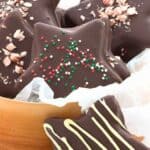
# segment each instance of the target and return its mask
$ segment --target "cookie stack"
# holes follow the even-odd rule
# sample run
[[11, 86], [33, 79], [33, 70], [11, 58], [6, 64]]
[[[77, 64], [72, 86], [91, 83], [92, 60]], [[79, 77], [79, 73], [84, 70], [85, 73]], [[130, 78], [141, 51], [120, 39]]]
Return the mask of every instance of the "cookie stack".
[[[37, 77], [41, 77], [54, 92], [54, 98], [66, 97], [66, 96], [80, 87], [89, 88], [94, 88], [98, 86], [105, 86], [114, 83], [120, 83], [129, 77], [130, 73], [125, 63], [138, 54], [145, 48], [150, 47], [150, 34], [149, 11], [150, 3], [146, 0], [82, 0], [79, 5], [67, 10], [63, 10], [56, 8], [60, 0], [0, 0], [0, 84], [0, 96], [9, 98], [13, 98], [34, 79]], [[28, 149], [47, 149], [70, 150], [84, 150], [82, 149], [97, 150], [127, 150], [147, 150], [148, 148], [142, 144], [142, 137], [138, 137], [130, 133], [126, 127], [124, 118], [118, 103], [114, 96], [107, 96], [94, 103], [86, 112], [82, 112], [77, 103], [70, 103], [62, 109], [53, 105], [33, 104], [7, 100], [1, 97], [2, 106], [1, 110], [2, 118], [2, 126], [0, 126], [2, 134], [1, 138], [0, 149], [24, 149], [28, 146]], [[15, 120], [11, 127], [12, 117]], [[51, 141], [44, 135], [44, 130], [47, 135]], [[42, 125], [45, 126], [43, 131]]]

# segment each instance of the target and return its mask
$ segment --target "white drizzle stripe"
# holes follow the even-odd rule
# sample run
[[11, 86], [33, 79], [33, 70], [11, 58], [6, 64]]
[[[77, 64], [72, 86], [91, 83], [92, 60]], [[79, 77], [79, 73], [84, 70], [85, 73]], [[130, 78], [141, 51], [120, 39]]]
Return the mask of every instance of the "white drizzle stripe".
[[130, 145], [118, 132], [114, 129], [103, 115], [99, 112], [95, 106], [94, 104], [92, 107], [92, 108], [95, 112], [102, 120], [113, 135], [117, 137], [125, 146], [129, 148], [129, 150], [135, 150], [135, 148]]
[[116, 150], [120, 150], [119, 146], [118, 146], [112, 138], [107, 132], [100, 124], [96, 119], [97, 118], [93, 117], [91, 118], [94, 123], [101, 131], [108, 139], [112, 145], [113, 145]]
[[99, 101], [101, 102], [101, 103], [104, 107], [110, 114], [114, 119], [115, 120], [120, 124], [122, 128], [126, 130], [126, 128], [123, 124], [122, 122], [114, 113], [108, 106], [104, 100]]
[[51, 135], [50, 137], [50, 135], [47, 130], [47, 129], [51, 130], [51, 132], [55, 135], [53, 132], [54, 131], [50, 125], [48, 124], [44, 124], [44, 130], [46, 134], [56, 147], [58, 150], [62, 150], [62, 149], [52, 137]]
[[50, 135], [47, 129], [48, 129], [52, 132], [54, 136], [58, 138], [59, 140], [65, 144], [68, 149], [69, 150], [73, 150], [73, 149], [69, 143], [68, 143], [66, 138], [64, 137], [60, 137], [54, 130], [52, 126], [46, 123], [45, 125], [44, 123], [44, 130], [46, 134], [50, 139], [56, 147], [58, 150], [63, 150], [59, 145], [53, 138], [51, 135], [50, 137]]
[[76, 130], [71, 127], [71, 125], [75, 127], [81, 131], [79, 132], [82, 132], [84, 134], [95, 143], [99, 146], [97, 147], [99, 147], [103, 150], [107, 150], [107, 148], [94, 137], [91, 135], [77, 124], [73, 121], [70, 119], [66, 119], [64, 122], [65, 127], [76, 135], [84, 144], [88, 149], [88, 150], [92, 150], [88, 145], [88, 144], [83, 138]]

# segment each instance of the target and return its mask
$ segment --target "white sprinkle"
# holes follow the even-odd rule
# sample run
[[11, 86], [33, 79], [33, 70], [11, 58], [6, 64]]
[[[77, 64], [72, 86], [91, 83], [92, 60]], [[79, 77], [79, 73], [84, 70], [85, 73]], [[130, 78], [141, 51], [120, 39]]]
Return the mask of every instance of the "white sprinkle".
[[95, 19], [96, 17], [96, 15], [94, 11], [91, 11], [90, 13]]
[[60, 81], [62, 79], [58, 78], [57, 81]]
[[53, 55], [50, 55], [49, 58], [52, 59], [53, 59]]
[[32, 16], [31, 15], [29, 19], [31, 20], [34, 20], [34, 17]]
[[88, 3], [85, 8], [85, 9], [89, 9], [92, 5], [91, 3]]
[[85, 19], [85, 16], [81, 15], [80, 18], [82, 21], [85, 21], [86, 17]]
[[90, 82], [85, 82], [86, 85], [90, 84], [88, 83]]

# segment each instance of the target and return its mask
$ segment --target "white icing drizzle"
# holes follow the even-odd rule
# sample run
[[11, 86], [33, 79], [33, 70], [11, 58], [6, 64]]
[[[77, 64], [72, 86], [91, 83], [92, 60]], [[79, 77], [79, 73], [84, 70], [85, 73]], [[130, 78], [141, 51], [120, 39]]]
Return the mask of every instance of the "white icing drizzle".
[[[78, 131], [79, 131], [96, 144], [97, 144], [98, 147], [103, 150], [108, 150], [107, 145], [106, 146], [94, 137], [89, 132], [84, 129], [79, 125], [77, 123], [70, 119], [66, 119], [65, 121], [64, 119], [64, 125], [66, 128], [68, 130], [73, 133], [76, 137], [78, 137], [81, 142], [83, 143], [87, 150], [92, 150], [92, 148]], [[91, 108], [103, 122], [106, 126], [106, 127], [120, 142], [126, 146], [128, 150], [135, 150], [135, 148], [126, 141], [111, 125], [107, 119], [102, 115], [96, 107], [96, 105], [93, 105]], [[52, 133], [52, 134], [62, 142], [63, 142], [68, 149], [69, 150], [73, 150], [73, 149], [69, 143], [68, 144], [67, 138], [63, 137], [61, 137], [54, 131], [53, 127], [47, 124], [45, 124], [44, 127], [47, 135], [52, 141], [58, 150], [62, 150], [62, 149], [58, 143], [51, 137], [47, 130], [48, 128]], [[112, 145], [116, 150], [121, 150], [120, 148], [111, 136], [107, 131], [98, 121], [93, 115], [91, 118], [92, 121], [95, 125], [106, 137]], [[118, 117], [112, 111], [109, 107], [104, 100], [98, 102], [102, 103], [101, 104], [118, 124], [124, 129], [126, 129], [126, 128]]]
[[120, 150], [120, 149], [113, 139], [112, 138], [107, 132], [100, 124], [96, 119], [95, 117], [90, 118], [92, 119], [92, 120], [95, 124], [101, 131], [108, 139], [112, 145], [113, 145], [116, 150]]
[[103, 150], [107, 150], [107, 148], [94, 137], [86, 131], [73, 121], [70, 119], [66, 119], [64, 122], [65, 127], [76, 135], [83, 143], [87, 148], [88, 150], [92, 150], [88, 144], [80, 134], [72, 127], [70, 126], [73, 126], [77, 128], [79, 130], [95, 143], [99, 146], [98, 147], [102, 149]]
[[114, 129], [103, 115], [99, 112], [95, 106], [94, 104], [92, 107], [95, 112], [102, 120], [113, 135], [117, 137], [115, 138], [117, 138], [130, 150], [135, 150], [135, 148], [130, 145], [118, 132]]
[[60, 137], [54, 130], [52, 126], [46, 123], [45, 125], [44, 123], [44, 130], [46, 134], [50, 139], [56, 147], [57, 149], [58, 150], [63, 150], [60, 146], [49, 133], [47, 129], [49, 129], [55, 137], [65, 144], [68, 149], [69, 150], [73, 150], [73, 149], [69, 143], [68, 142], [66, 138], [64, 137]]
[[122, 128], [126, 130], [126, 128], [122, 122], [114, 113], [108, 106], [104, 100], [103, 98], [100, 102], [101, 102], [101, 103], [104, 107], [110, 114], [114, 119], [115, 120], [117, 121]]

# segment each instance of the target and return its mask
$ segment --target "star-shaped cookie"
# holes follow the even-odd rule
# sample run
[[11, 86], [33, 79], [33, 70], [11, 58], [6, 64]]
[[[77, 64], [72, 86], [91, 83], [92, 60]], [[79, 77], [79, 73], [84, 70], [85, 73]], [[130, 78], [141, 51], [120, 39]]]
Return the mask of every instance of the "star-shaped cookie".
[[59, 1], [60, 0], [2, 0], [2, 2], [0, 4], [0, 10], [1, 14], [0, 19], [2, 19], [6, 17], [10, 12], [14, 11], [14, 9], [18, 9], [24, 18], [24, 19], [28, 21], [29, 24], [33, 27], [35, 23], [40, 22], [46, 23], [49, 24], [58, 25], [57, 21], [56, 20], [55, 10]]
[[119, 59], [112, 55], [110, 51], [110, 29], [107, 20], [95, 20], [94, 22], [90, 22], [75, 28], [68, 29], [64, 29], [57, 27], [39, 23], [35, 27], [33, 47], [33, 59], [32, 63], [29, 68], [20, 78], [17, 86], [19, 89], [28, 83], [35, 77], [41, 77], [45, 79], [45, 80], [54, 91], [56, 97], [63, 97], [68, 95], [72, 91], [80, 87], [84, 87], [91, 88], [95, 87], [99, 85], [106, 85], [115, 82], [120, 82], [124, 79], [129, 76], [128, 70], [123, 62]]
[[31, 55], [32, 39], [33, 39], [31, 30], [23, 19], [20, 13], [16, 11], [15, 11], [11, 13], [5, 18], [5, 19], [3, 23], [0, 27], [0, 96], [11, 97], [15, 96], [14, 84], [16, 83], [16, 79], [20, 76], [29, 65], [31, 57]]
[[143, 50], [148, 47], [150, 47], [150, 29], [149, 16], [150, 1], [146, 0], [93, 0], [83, 0], [78, 6], [71, 8], [70, 9], [66, 11], [65, 16], [66, 24], [69, 26], [76, 26], [97, 18], [107, 18], [110, 20], [113, 33], [112, 50], [115, 55], [119, 55], [120, 56], [126, 61], [130, 60], [133, 57], [139, 53]]
[[124, 123], [123, 115], [121, 111], [117, 101], [116, 100], [113, 96], [108, 96], [100, 100], [93, 104], [86, 114], [77, 120], [69, 119], [62, 119], [58, 118], [54, 119], [51, 118], [45, 121], [44, 128], [46, 134], [50, 139], [53, 143], [56, 150], [77, 150], [75, 149], [82, 150], [149, 150], [149, 148], [145, 146], [136, 139], [134, 137], [131, 133], [129, 133]]

